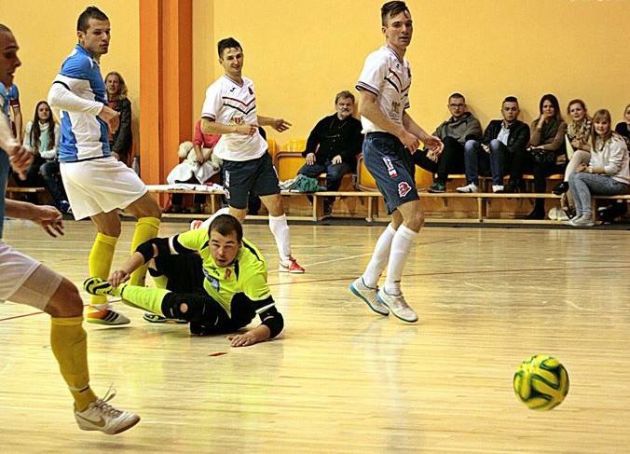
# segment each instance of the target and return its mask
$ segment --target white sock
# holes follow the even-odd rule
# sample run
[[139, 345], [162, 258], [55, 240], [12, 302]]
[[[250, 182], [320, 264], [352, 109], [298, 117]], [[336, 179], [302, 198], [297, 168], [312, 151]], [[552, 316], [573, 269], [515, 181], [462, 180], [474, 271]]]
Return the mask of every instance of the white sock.
[[208, 229], [212, 221], [218, 216], [224, 214], [229, 214], [229, 207], [225, 207], [220, 209], [203, 222], [199, 228], [202, 228], [206, 230]]
[[291, 257], [291, 252], [289, 230], [286, 215], [284, 214], [277, 217], [269, 216], [269, 228], [274, 236], [280, 257], [282, 263], [286, 263]]
[[364, 282], [368, 287], [375, 288], [382, 273], [387, 263], [390, 253], [390, 248], [396, 231], [390, 223], [384, 232], [382, 233], [377, 241], [373, 254], [367, 267], [362, 276]]
[[401, 224], [392, 240], [387, 273], [384, 289], [388, 294], [400, 294], [400, 282], [407, 257], [417, 233]]

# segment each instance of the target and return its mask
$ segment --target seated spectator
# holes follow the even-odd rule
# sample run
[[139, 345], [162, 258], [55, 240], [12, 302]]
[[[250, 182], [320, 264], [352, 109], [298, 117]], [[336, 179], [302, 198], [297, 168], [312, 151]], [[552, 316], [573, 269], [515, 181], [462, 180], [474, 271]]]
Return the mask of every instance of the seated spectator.
[[[220, 135], [214, 134], [204, 134], [201, 129], [200, 120], [195, 123], [193, 142], [185, 142], [181, 144], [178, 153], [180, 160], [180, 164], [175, 167], [168, 175], [167, 180], [169, 184], [180, 183], [204, 184], [212, 177], [219, 172], [222, 164], [220, 159], [213, 154], [213, 149], [219, 140]], [[182, 208], [183, 194], [172, 194], [171, 206], [168, 212], [182, 212]], [[201, 212], [201, 206], [205, 199], [205, 195], [201, 194], [194, 196], [192, 212]]]
[[624, 121], [618, 123], [615, 128], [615, 132], [620, 135], [624, 138], [628, 147], [630, 147], [630, 104], [628, 104], [624, 111]]
[[0, 95], [4, 97], [8, 102], [7, 106], [12, 114], [12, 118], [7, 111], [7, 116], [10, 121], [13, 133], [21, 144], [23, 140], [23, 122], [20, 104], [18, 85], [13, 84], [7, 88], [1, 81], [0, 83]]
[[[363, 137], [361, 133], [361, 122], [352, 116], [354, 111], [355, 103], [354, 95], [348, 91], [342, 91], [336, 95], [335, 100], [336, 113], [320, 120], [311, 132], [307, 140], [306, 149], [303, 153], [306, 159], [306, 163], [297, 173], [316, 179], [322, 173], [326, 172], [326, 190], [331, 191], [338, 191], [342, 178], [345, 174], [354, 172], [356, 168], [356, 155], [361, 152]], [[327, 198], [324, 203], [324, 214], [331, 214], [334, 198]]]
[[59, 164], [57, 157], [57, 147], [60, 137], [60, 128], [53, 116], [50, 107], [46, 101], [39, 101], [36, 106], [33, 120], [27, 123], [24, 140], [24, 146], [34, 154], [34, 160], [28, 173], [36, 172], [40, 175], [29, 175], [33, 183], [41, 182], [40, 177], [53, 198], [55, 206], [63, 213], [71, 213], [70, 207], [61, 178]]
[[[471, 139], [465, 142], [465, 168], [467, 185], [456, 189], [464, 193], [478, 192], [479, 182], [478, 184], [479, 168], [487, 174], [489, 168], [492, 179], [492, 192], [504, 192], [503, 178], [507, 170], [511, 168], [516, 156], [523, 156], [530, 138], [530, 133], [528, 125], [518, 120], [520, 111], [517, 97], [509, 96], [504, 99], [501, 110], [503, 119], [492, 120], [486, 129], [482, 141]], [[522, 179], [522, 174], [518, 175], [512, 173], [511, 181], [516, 181]]]
[[415, 164], [437, 176], [436, 177], [428, 192], [440, 193], [445, 192], [448, 175], [452, 173], [460, 173], [464, 171], [464, 145], [467, 140], [480, 140], [482, 136], [482, 129], [480, 123], [467, 109], [464, 96], [459, 93], [453, 93], [448, 100], [448, 108], [452, 116], [440, 125], [433, 134], [441, 139], [444, 145], [443, 151], [437, 156], [427, 149], [417, 151], [413, 156]]
[[116, 158], [130, 167], [132, 140], [131, 122], [132, 118], [131, 103], [127, 97], [127, 86], [122, 76], [117, 72], [109, 72], [105, 78], [105, 83], [107, 94], [108, 106], [120, 113], [120, 124], [115, 133], [111, 134], [109, 139], [111, 150]]
[[593, 127], [591, 155], [589, 164], [580, 164], [569, 178], [570, 189], [576, 205], [576, 216], [568, 222], [572, 227], [589, 227], [594, 225], [591, 201], [592, 194], [613, 195], [625, 194], [630, 192], [630, 175], [628, 149], [623, 137], [613, 132], [610, 113], [603, 109], [597, 111], [593, 117]]
[[590, 137], [592, 126], [592, 120], [588, 115], [585, 103], [581, 99], [576, 99], [569, 102], [567, 112], [570, 118], [567, 128], [566, 139], [566, 150], [570, 160], [565, 170], [564, 180], [555, 187], [552, 192], [558, 196], [568, 191], [568, 183], [569, 177], [581, 163], [588, 164], [590, 157]]
[[[531, 131], [530, 146], [528, 150], [529, 165], [534, 176], [534, 190], [537, 194], [546, 192], [546, 178], [551, 174], [563, 172], [566, 164], [565, 137], [567, 126], [561, 115], [558, 100], [553, 94], [546, 94], [541, 99], [539, 105], [540, 116], [532, 122]], [[528, 215], [526, 219], [545, 219], [544, 199], [536, 199], [533, 211]]]

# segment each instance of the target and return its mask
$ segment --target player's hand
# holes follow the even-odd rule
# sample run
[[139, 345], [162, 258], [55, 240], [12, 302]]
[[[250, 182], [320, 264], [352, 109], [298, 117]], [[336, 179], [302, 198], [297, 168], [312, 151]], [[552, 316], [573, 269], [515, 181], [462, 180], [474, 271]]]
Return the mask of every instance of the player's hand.
[[118, 112], [106, 105], [104, 105], [101, 111], [98, 116], [100, 118], [107, 123], [110, 133], [113, 134], [117, 131], [120, 123], [120, 116], [119, 112]]
[[251, 136], [255, 135], [258, 131], [258, 127], [257, 125], [249, 124], [242, 124], [236, 126], [235, 131], [236, 133]]
[[587, 171], [588, 165], [584, 163], [581, 163], [576, 167], [575, 172], [579, 173]]
[[332, 164], [340, 164], [342, 163], [342, 159], [340, 155], [336, 155], [332, 160]]
[[108, 281], [113, 287], [117, 287], [124, 282], [125, 282], [129, 279], [130, 275], [126, 271], [122, 270], [116, 270], [112, 272], [111, 271], [110, 277], [109, 275]]
[[438, 156], [443, 152], [444, 146], [443, 142], [436, 136], [427, 136], [423, 138], [423, 142], [428, 149]]
[[418, 137], [404, 130], [398, 138], [402, 143], [405, 148], [411, 153], [415, 153], [419, 146], [420, 142]]
[[283, 119], [274, 119], [271, 124], [270, 126], [274, 129], [279, 132], [282, 132], [287, 130], [293, 125]]
[[489, 154], [490, 153], [490, 149], [488, 145], [486, 144], [481, 144], [481, 146], [485, 152]]
[[255, 336], [250, 331], [242, 334], [231, 335], [227, 337], [232, 347], [239, 347], [250, 346], [256, 344], [257, 340]]
[[62, 214], [53, 206], [44, 205], [42, 206], [35, 206], [31, 220], [41, 226], [46, 233], [52, 237], [63, 236], [64, 234], [64, 230]]
[[7, 149], [7, 153], [10, 158], [10, 163], [12, 168], [19, 176], [21, 180], [26, 180], [26, 173], [30, 166], [33, 160], [33, 154], [26, 148], [16, 143], [15, 145]]
[[316, 159], [315, 158], [315, 153], [308, 153], [306, 156], [306, 163], [307, 165], [311, 165], [315, 164]]

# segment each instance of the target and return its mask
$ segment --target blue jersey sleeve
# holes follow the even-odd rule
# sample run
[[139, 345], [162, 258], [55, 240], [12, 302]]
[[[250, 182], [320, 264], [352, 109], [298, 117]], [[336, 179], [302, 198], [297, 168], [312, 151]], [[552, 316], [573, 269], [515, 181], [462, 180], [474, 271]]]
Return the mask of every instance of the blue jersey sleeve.
[[92, 62], [90, 58], [84, 55], [76, 53], [66, 59], [62, 65], [60, 73], [63, 76], [76, 79], [86, 80], [90, 80], [92, 68]]

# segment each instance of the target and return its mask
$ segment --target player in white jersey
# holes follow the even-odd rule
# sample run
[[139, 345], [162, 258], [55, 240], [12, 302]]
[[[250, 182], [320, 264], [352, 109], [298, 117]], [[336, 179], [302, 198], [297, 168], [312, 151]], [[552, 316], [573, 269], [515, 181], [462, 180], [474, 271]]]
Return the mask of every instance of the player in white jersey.
[[[389, 212], [392, 216], [390, 223], [378, 240], [372, 257], [364, 273], [350, 285], [350, 291], [363, 300], [374, 311], [382, 315], [391, 313], [403, 321], [415, 322], [418, 318], [415, 312], [405, 301], [400, 286], [403, 270], [412, 244], [424, 221], [414, 177], [414, 164], [410, 156], [418, 149], [420, 140], [437, 155], [442, 151], [443, 145], [439, 138], [430, 135], [408, 115], [411, 73], [408, 61], [404, 57], [413, 33], [413, 25], [410, 12], [403, 1], [390, 1], [381, 7], [382, 29], [387, 45], [368, 55], [356, 87], [361, 96], [360, 111], [365, 139], [363, 145], [363, 153], [366, 165], [384, 198]], [[384, 287], [378, 289], [378, 280], [387, 265], [387, 274]]]
[[219, 41], [218, 46], [219, 61], [223, 67], [225, 74], [208, 87], [202, 111], [202, 131], [207, 134], [220, 134], [221, 138], [215, 147], [213, 153], [223, 160], [224, 184], [228, 201], [230, 214], [242, 221], [246, 217], [248, 197], [250, 193], [260, 196], [263, 203], [269, 211], [269, 226], [275, 238], [280, 257], [279, 271], [293, 273], [305, 273], [303, 269], [292, 256], [290, 244], [289, 230], [280, 192], [277, 175], [273, 166], [266, 142], [259, 133], [258, 126], [270, 126], [280, 132], [287, 130], [291, 125], [283, 119], [275, 119], [258, 115], [256, 108], [256, 95], [252, 81], [242, 76], [243, 54], [241, 45], [232, 37]]
[[[118, 129], [119, 113], [108, 107], [105, 95], [106, 91], [99, 65], [100, 57], [108, 52], [110, 37], [110, 24], [106, 15], [96, 7], [88, 7], [79, 17], [77, 25], [78, 43], [62, 65], [61, 70], [53, 83], [48, 96], [49, 104], [61, 110], [61, 140], [58, 148], [61, 175], [75, 219], [90, 217], [97, 229], [97, 235], [89, 256], [89, 275], [106, 279], [109, 275], [116, 244], [121, 232], [119, 210], [125, 210], [138, 219], [132, 241], [132, 251], [140, 244], [157, 236], [162, 212], [157, 203], [147, 191], [146, 187], [134, 171], [112, 156], [108, 140], [109, 132]], [[128, 319], [110, 309], [105, 296], [92, 296], [91, 306], [95, 309], [88, 314], [88, 322], [117, 325], [130, 323]], [[146, 267], [136, 271], [132, 279], [135, 285], [143, 285]]]
[[[90, 387], [87, 357], [87, 336], [82, 324], [83, 303], [76, 287], [70, 281], [39, 262], [17, 251], [2, 241], [2, 232], [5, 210], [5, 198], [6, 180], [10, 162], [16, 172], [23, 175], [32, 161], [32, 154], [19, 144], [13, 136], [4, 109], [5, 99], [0, 93], [0, 301], [7, 300], [31, 306], [48, 313], [51, 317], [50, 340], [51, 348], [60, 368], [61, 373], [74, 399], [75, 419], [82, 430], [99, 430], [108, 434], [117, 434], [132, 427], [141, 419], [133, 413], [118, 410], [107, 403], [113, 396], [98, 399]], [[53, 237], [63, 234], [61, 215], [54, 207], [37, 205], [13, 200], [6, 200], [6, 214], [11, 217], [26, 219], [38, 224]], [[17, 55], [18, 47], [15, 37], [5, 25], [0, 24], [0, 82], [11, 87], [14, 73], [21, 63]], [[23, 390], [27, 400], [34, 399], [33, 385], [25, 382]]]

